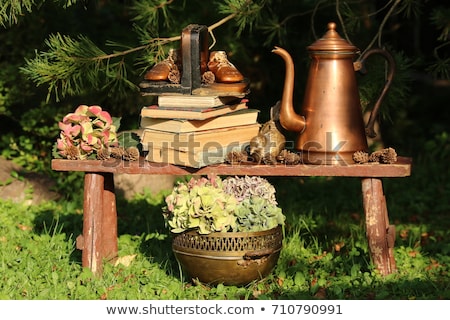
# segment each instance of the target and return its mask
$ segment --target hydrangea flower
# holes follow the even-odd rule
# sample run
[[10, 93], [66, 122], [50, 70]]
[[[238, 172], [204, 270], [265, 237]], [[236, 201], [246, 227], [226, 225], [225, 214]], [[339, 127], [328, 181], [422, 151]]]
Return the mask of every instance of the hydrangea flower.
[[58, 154], [64, 158], [71, 159], [76, 159], [83, 160], [89, 158], [89, 156], [101, 150], [109, 149], [109, 146], [118, 146], [117, 133], [117, 129], [110, 114], [97, 105], [90, 106], [84, 105], [80, 105], [73, 113], [69, 113], [59, 123], [59, 127], [61, 131], [56, 143]]
[[284, 224], [285, 217], [277, 204], [275, 196], [275, 189], [266, 179], [259, 177], [229, 177], [223, 180], [218, 176], [212, 175], [208, 177], [192, 178], [186, 182], [177, 182], [172, 191], [165, 199], [166, 205], [163, 211], [163, 216], [172, 233], [179, 233], [189, 230], [196, 230], [200, 234], [208, 234], [212, 232], [251, 232], [271, 229]]

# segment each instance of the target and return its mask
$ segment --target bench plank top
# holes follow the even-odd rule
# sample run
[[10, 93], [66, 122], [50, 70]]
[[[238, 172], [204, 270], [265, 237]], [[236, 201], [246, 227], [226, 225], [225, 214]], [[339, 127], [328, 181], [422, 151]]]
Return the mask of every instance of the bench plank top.
[[341, 165], [323, 165], [301, 164], [294, 165], [278, 164], [273, 165], [249, 163], [233, 164], [222, 163], [199, 168], [184, 167], [165, 163], [158, 163], [147, 161], [142, 157], [137, 161], [126, 161], [117, 159], [99, 160], [79, 160], [53, 159], [51, 165], [53, 170], [58, 171], [106, 172], [113, 173], [140, 174], [167, 175], [190, 175], [194, 174], [201, 175], [213, 174], [222, 175], [239, 175], [278, 176], [330, 176], [353, 177], [406, 177], [411, 175], [411, 171], [412, 159], [407, 157], [398, 157], [397, 162], [393, 164], [382, 164], [376, 163]]

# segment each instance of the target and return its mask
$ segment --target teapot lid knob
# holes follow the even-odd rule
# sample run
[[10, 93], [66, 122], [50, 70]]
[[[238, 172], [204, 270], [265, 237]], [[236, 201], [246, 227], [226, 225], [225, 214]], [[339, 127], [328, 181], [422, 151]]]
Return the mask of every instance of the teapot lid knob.
[[307, 48], [310, 51], [314, 51], [336, 53], [341, 53], [354, 54], [360, 50], [351, 44], [340, 36], [337, 32], [336, 29], [337, 26], [335, 22], [329, 22], [327, 26], [328, 30], [323, 37], [319, 39], [312, 44]]

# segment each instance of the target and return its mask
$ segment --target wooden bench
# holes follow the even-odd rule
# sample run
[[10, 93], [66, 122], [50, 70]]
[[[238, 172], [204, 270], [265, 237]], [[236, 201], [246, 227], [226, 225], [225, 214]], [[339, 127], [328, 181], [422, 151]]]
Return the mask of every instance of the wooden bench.
[[95, 274], [101, 274], [103, 261], [114, 260], [118, 254], [116, 201], [114, 183], [114, 173], [164, 175], [206, 175], [210, 174], [225, 175], [238, 175], [302, 177], [322, 176], [349, 177], [361, 177], [363, 206], [365, 215], [366, 232], [372, 261], [382, 275], [387, 275], [396, 271], [396, 265], [393, 251], [395, 239], [395, 226], [389, 224], [388, 213], [382, 182], [382, 178], [406, 177], [411, 175], [411, 158], [399, 157], [395, 164], [354, 164], [346, 166], [339, 165], [286, 165], [282, 164], [268, 165], [244, 164], [240, 165], [218, 164], [197, 169], [161, 163], [152, 163], [141, 158], [137, 161], [125, 161], [114, 159], [102, 160], [72, 160], [56, 159], [52, 160], [52, 169], [56, 171], [74, 171], [85, 172], [84, 183], [83, 228], [83, 234], [77, 238], [77, 248], [82, 250], [82, 266], [90, 268]]

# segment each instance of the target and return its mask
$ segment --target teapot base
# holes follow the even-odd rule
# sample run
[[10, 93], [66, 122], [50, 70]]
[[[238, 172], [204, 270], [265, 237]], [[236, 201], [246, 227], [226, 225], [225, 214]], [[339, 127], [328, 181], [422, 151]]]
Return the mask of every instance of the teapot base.
[[337, 152], [327, 151], [321, 152], [314, 151], [308, 150], [300, 150], [301, 154], [302, 162], [306, 164], [319, 165], [338, 165], [345, 166], [355, 164], [355, 162], [353, 159], [353, 155], [355, 151]]

